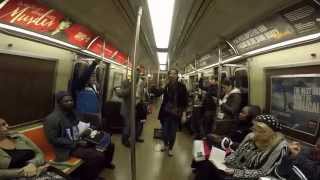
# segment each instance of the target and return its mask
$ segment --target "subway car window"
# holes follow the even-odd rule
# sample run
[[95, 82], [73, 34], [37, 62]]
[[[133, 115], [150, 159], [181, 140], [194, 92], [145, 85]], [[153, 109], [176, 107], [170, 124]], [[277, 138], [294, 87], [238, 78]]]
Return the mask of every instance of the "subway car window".
[[53, 97], [55, 85], [56, 71], [56, 60], [46, 60], [23, 56], [7, 54], [0, 54], [0, 96], [1, 101], [0, 106], [0, 113], [2, 118], [6, 118], [8, 122], [12, 126], [19, 125], [42, 119], [53, 109], [54, 105]]

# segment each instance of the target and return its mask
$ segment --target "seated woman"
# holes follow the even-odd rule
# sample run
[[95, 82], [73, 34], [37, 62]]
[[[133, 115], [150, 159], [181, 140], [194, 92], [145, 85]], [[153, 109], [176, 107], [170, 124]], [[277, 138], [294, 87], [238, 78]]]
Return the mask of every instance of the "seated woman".
[[[244, 107], [243, 107], [240, 113], [238, 118], [239, 120], [236, 124], [235, 130], [230, 132], [226, 137], [230, 138], [233, 143], [232, 145], [232, 149], [236, 149], [245, 137], [245, 136], [251, 132], [252, 122], [261, 112], [261, 110], [259, 106], [249, 105]], [[215, 134], [209, 134], [207, 138], [208, 138], [208, 143], [216, 146], [220, 146], [220, 143], [224, 136], [220, 136]]]
[[210, 161], [205, 161], [200, 164], [196, 172], [196, 180], [209, 180], [213, 179], [217, 180], [222, 179], [257, 179], [263, 176], [269, 175], [273, 170], [281, 161], [282, 157], [285, 156], [287, 148], [287, 143], [283, 135], [278, 132], [280, 125], [274, 117], [270, 115], [260, 115], [255, 118], [253, 125], [253, 132], [247, 135], [243, 141], [242, 141], [237, 150], [225, 158], [225, 164], [227, 167], [227, 169], [221, 170], [217, 169]]
[[[15, 179], [39, 176], [41, 173], [45, 172], [49, 165], [45, 163], [43, 155], [41, 151], [33, 142], [23, 135], [18, 133], [13, 132], [9, 132], [7, 122], [3, 119], [0, 118], [0, 179]], [[61, 177], [59, 177], [55, 179], [65, 179]]]
[[312, 149], [306, 148], [302, 148], [302, 146], [297, 142], [293, 142], [289, 143], [288, 148], [289, 152], [288, 153], [283, 159], [280, 165], [275, 169], [275, 173], [278, 178], [283, 179], [283, 178], [287, 180], [319, 180], [320, 178], [320, 138], [319, 138], [316, 144], [316, 146]]

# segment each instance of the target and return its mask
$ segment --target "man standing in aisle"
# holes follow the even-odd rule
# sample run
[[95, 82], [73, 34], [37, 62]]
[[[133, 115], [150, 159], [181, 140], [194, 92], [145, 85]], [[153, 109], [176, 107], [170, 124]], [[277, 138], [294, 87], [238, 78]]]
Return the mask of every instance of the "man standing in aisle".
[[[120, 87], [114, 87], [114, 91], [116, 95], [122, 99], [122, 101], [120, 113], [124, 120], [124, 125], [122, 135], [122, 144], [127, 147], [130, 147], [130, 139], [129, 141], [130, 135], [130, 109], [131, 99], [130, 95], [131, 89], [131, 82], [127, 79], [122, 82]], [[143, 103], [143, 93], [144, 95], [143, 88], [144, 84], [143, 79], [140, 78], [140, 74], [141, 70], [140, 66], [138, 66], [135, 73], [137, 73], [137, 77], [136, 82], [137, 82], [136, 99], [136, 103]], [[136, 137], [132, 137], [132, 138], [136, 138], [136, 142], [142, 143], [145, 141], [144, 140], [140, 138], [142, 131], [142, 125], [140, 121], [141, 119], [139, 118], [137, 119], [136, 120]]]
[[165, 86], [164, 91], [164, 95], [162, 104], [159, 113], [159, 120], [161, 121], [163, 132], [164, 147], [163, 147], [162, 151], [168, 151], [168, 156], [173, 156], [173, 148], [175, 141], [176, 136], [176, 132], [178, 128], [181, 115], [183, 111], [187, 106], [188, 102], [187, 101], [187, 92], [186, 88], [184, 84], [178, 81], [178, 70], [172, 68], [168, 73], [168, 77], [169, 81], [167, 85]]

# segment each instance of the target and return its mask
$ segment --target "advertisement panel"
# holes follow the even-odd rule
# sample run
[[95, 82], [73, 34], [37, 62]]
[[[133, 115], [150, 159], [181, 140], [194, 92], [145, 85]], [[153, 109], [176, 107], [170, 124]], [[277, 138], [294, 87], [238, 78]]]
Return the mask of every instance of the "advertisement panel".
[[[35, 0], [10, 0], [8, 1], [2, 1], [0, 8], [0, 23], [1, 23], [28, 30], [74, 45], [83, 49], [85, 49], [89, 46], [89, 50], [100, 56], [101, 56], [103, 47], [103, 39], [99, 38], [95, 33], [88, 28], [80, 24], [75, 23], [71, 21], [61, 13], [57, 11], [42, 4]], [[118, 51], [112, 44], [106, 43], [104, 51], [105, 58], [113, 59], [117, 55]], [[123, 59], [127, 59], [123, 53], [117, 56], [117, 61], [123, 62]]]
[[317, 136], [319, 130], [320, 118], [320, 74], [300, 74], [296, 75], [287, 75], [271, 76], [271, 91], [270, 112], [278, 118], [282, 125], [290, 130], [308, 134], [312, 136]]

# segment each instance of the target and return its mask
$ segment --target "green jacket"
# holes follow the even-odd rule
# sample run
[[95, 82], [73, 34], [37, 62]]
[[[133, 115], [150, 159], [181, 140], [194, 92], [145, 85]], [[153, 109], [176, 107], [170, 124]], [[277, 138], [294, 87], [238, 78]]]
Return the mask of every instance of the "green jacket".
[[[9, 133], [11, 134], [7, 136], [10, 137], [8, 138], [15, 139], [16, 143], [16, 149], [29, 149], [34, 151], [35, 153], [35, 157], [29, 162], [34, 164], [36, 164], [34, 165], [39, 166], [45, 163], [43, 154], [41, 150], [29, 139], [25, 136], [21, 134], [17, 133], [13, 132], [15, 133]], [[23, 176], [22, 173], [22, 169], [8, 169], [11, 159], [11, 157], [4, 151], [0, 148], [0, 179], [19, 177]]]

